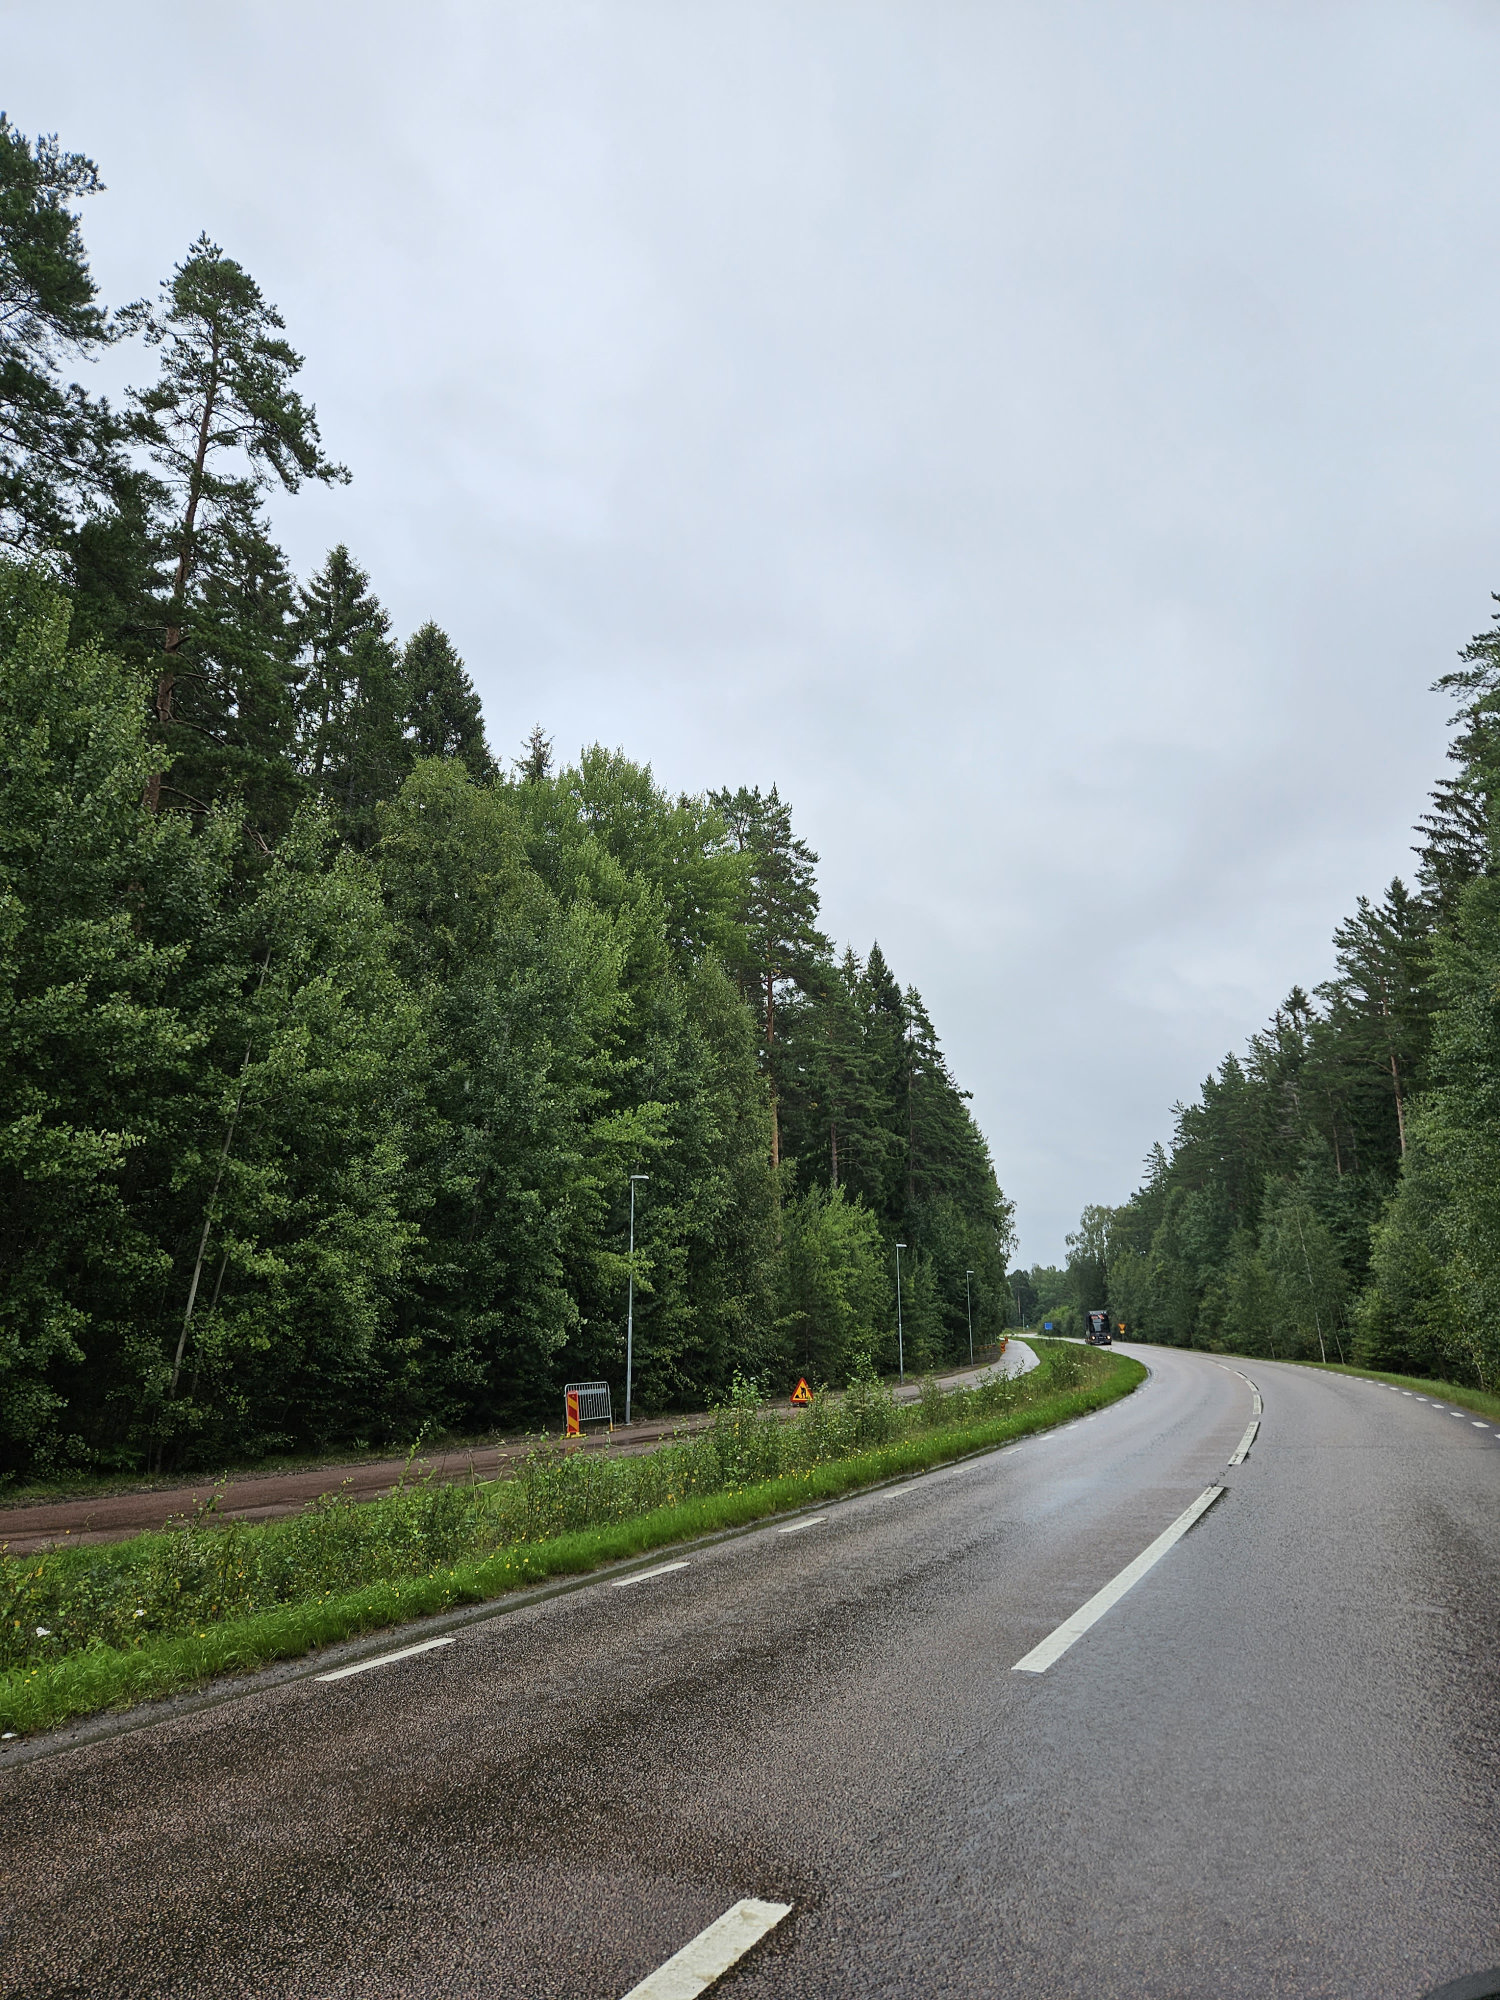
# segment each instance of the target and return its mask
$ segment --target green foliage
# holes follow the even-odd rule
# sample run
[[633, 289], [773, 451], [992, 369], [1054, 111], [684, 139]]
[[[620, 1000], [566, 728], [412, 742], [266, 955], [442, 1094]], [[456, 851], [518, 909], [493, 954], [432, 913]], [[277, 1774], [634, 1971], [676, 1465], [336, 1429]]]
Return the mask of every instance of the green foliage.
[[819, 1504], [884, 1478], [903, 1477], [1084, 1415], [1126, 1394], [1143, 1379], [1144, 1369], [1122, 1356], [1110, 1356], [1091, 1386], [1059, 1391], [995, 1416], [976, 1403], [980, 1419], [917, 1432], [843, 1458], [823, 1456], [816, 1464], [758, 1485], [673, 1503], [608, 1525], [502, 1547], [491, 1555], [349, 1590], [328, 1590], [314, 1598], [220, 1623], [201, 1624], [125, 1647], [94, 1644], [0, 1676], [0, 1726], [25, 1732], [45, 1728], [75, 1717], [190, 1688], [213, 1674], [250, 1671], [271, 1660], [295, 1658], [321, 1646], [458, 1606], [475, 1605], [545, 1579], [574, 1575], [699, 1536], [745, 1527], [787, 1508]]
[[1459, 774], [1440, 783], [1419, 826], [1420, 896], [1394, 880], [1378, 904], [1360, 897], [1355, 915], [1334, 932], [1336, 975], [1311, 997], [1296, 987], [1265, 1032], [1252, 1038], [1244, 1059], [1228, 1056], [1192, 1106], [1178, 1106], [1172, 1149], [1154, 1148], [1141, 1189], [1109, 1219], [1103, 1262], [1114, 1310], [1148, 1338], [1301, 1359], [1352, 1355], [1363, 1364], [1455, 1371], [1484, 1384], [1500, 1379], [1500, 868], [1500, 620], [1463, 650], [1462, 667], [1437, 685], [1461, 701], [1451, 755]]
[[[918, 995], [900, 991], [878, 951], [836, 967], [817, 925], [816, 861], [775, 788], [668, 797], [646, 766], [596, 746], [561, 771], [538, 724], [513, 781], [495, 769], [477, 693], [450, 639], [429, 619], [402, 644], [365, 573], [342, 544], [300, 585], [267, 529], [266, 497], [348, 477], [325, 453], [282, 319], [247, 271], [207, 237], [193, 243], [156, 298], [109, 319], [96, 304], [75, 208], [100, 183], [91, 162], [0, 123], [0, 533], [39, 560], [0, 567], [0, 1193], [0, 1479], [191, 1466], [550, 1416], [564, 1378], [622, 1375], [630, 1175], [646, 1174], [635, 1239], [636, 1394], [643, 1407], [701, 1406], [742, 1374], [770, 1382], [795, 1367], [842, 1382], [864, 1354], [893, 1359], [892, 1244], [907, 1242], [911, 1361], [925, 1367], [965, 1352], [969, 1296], [981, 1340], [1003, 1321], [1010, 1213]], [[136, 337], [155, 369], [120, 422], [63, 380], [64, 363], [116, 337]], [[783, 1099], [803, 1157], [782, 1162]]]
[[219, 1525], [215, 1499], [180, 1530], [102, 1547], [64, 1549], [25, 1558], [0, 1557], [0, 1673], [41, 1667], [92, 1647], [140, 1648], [154, 1640], [387, 1581], [421, 1578], [456, 1563], [782, 1481], [932, 1433], [965, 1438], [1024, 1412], [1052, 1420], [1055, 1398], [1085, 1388], [1119, 1393], [1141, 1378], [1136, 1365], [1066, 1349], [1024, 1377], [993, 1379], [976, 1389], [944, 1392], [928, 1382], [918, 1403], [898, 1407], [886, 1388], [865, 1381], [840, 1400], [821, 1395], [808, 1412], [790, 1420], [759, 1405], [754, 1385], [738, 1374], [708, 1428], [640, 1455], [579, 1451], [556, 1439], [539, 1440], [510, 1480], [448, 1484], [408, 1479], [387, 1499], [364, 1503], [327, 1495], [284, 1523]]
[[[737, 935], [745, 866], [711, 807], [662, 795], [645, 769], [600, 751], [555, 777], [477, 782], [461, 754], [417, 760], [359, 830], [331, 787], [296, 797], [278, 839], [245, 866], [242, 795], [193, 815], [150, 810], [146, 672], [69, 641], [66, 601], [36, 572], [5, 573], [3, 750], [12, 776], [0, 822], [2, 996], [12, 1052], [4, 1077], [9, 1257], [0, 1287], [5, 1463], [16, 1472], [213, 1461], [438, 1426], [494, 1426], [548, 1411], [562, 1378], [621, 1373], [628, 1174], [649, 1172], [636, 1249], [638, 1393], [646, 1408], [697, 1402], [742, 1369], [844, 1381], [861, 1353], [895, 1361], [891, 1254], [879, 1217], [841, 1187], [796, 1186], [771, 1168], [771, 1119], [756, 1025], [716, 953]], [[964, 1352], [962, 1270], [971, 1265], [981, 1339], [990, 1287], [1004, 1297], [996, 1215], [1006, 1215], [984, 1161], [976, 1213], [962, 1208], [963, 1122], [916, 1163], [918, 1240], [904, 1269], [909, 1362], [920, 1369]], [[317, 588], [326, 605], [336, 583], [359, 617], [327, 617], [302, 754], [315, 782], [326, 695], [350, 623], [394, 658], [361, 577], [340, 558]]]
[[891, 1267], [875, 1217], [860, 1203], [847, 1199], [842, 1189], [815, 1187], [783, 1206], [778, 1320], [785, 1338], [788, 1366], [814, 1383], [837, 1384], [849, 1381], [861, 1362], [878, 1355], [883, 1367], [893, 1363], [895, 1314]]
[[107, 315], [99, 308], [74, 204], [103, 189], [96, 166], [81, 154], [63, 152], [54, 136], [30, 141], [0, 113], [0, 545], [30, 553], [73, 548], [82, 523], [123, 477], [116, 427], [108, 409], [60, 378], [60, 361], [93, 355], [113, 338]]

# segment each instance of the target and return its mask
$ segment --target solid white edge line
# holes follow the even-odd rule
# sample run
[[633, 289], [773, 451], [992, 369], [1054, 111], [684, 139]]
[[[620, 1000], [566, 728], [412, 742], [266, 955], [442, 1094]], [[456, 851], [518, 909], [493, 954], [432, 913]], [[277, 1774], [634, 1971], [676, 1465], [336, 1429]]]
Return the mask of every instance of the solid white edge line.
[[1132, 1562], [1034, 1648], [1013, 1665], [1012, 1671], [1042, 1674], [1159, 1562], [1159, 1561], [1226, 1489], [1218, 1485], [1208, 1488]]
[[622, 1588], [643, 1582], [690, 1566], [686, 1560], [663, 1564], [627, 1577], [613, 1580], [613, 1587]]
[[828, 1517], [820, 1516], [797, 1521], [777, 1529], [778, 1534], [788, 1534], [799, 1531], [808, 1527], [824, 1523]]
[[746, 1898], [735, 1905], [627, 1993], [622, 2000], [695, 2000], [789, 1914], [792, 1905]]
[[1259, 1428], [1259, 1420], [1255, 1419], [1250, 1423], [1234, 1453], [1228, 1461], [1231, 1466], [1242, 1463], [1246, 1458], [1254, 1441]]
[[337, 1681], [384, 1665], [388, 1663], [420, 1654], [454, 1643], [454, 1636], [444, 1636], [416, 1644], [322, 1674], [316, 1675], [315, 1679], [322, 1682]]

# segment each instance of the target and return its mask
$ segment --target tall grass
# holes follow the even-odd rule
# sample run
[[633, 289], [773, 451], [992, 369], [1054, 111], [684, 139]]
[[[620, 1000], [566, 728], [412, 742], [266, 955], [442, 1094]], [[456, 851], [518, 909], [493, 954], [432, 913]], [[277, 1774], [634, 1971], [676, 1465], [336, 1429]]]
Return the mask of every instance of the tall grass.
[[142, 1536], [126, 1543], [0, 1558], [0, 1722], [33, 1728], [107, 1704], [190, 1684], [207, 1673], [293, 1655], [315, 1644], [635, 1552], [819, 1498], [1074, 1414], [1132, 1388], [1143, 1372], [1135, 1363], [1070, 1347], [1051, 1350], [1030, 1374], [946, 1394], [927, 1384], [917, 1403], [899, 1407], [884, 1384], [859, 1381], [839, 1399], [822, 1396], [790, 1422], [759, 1406], [752, 1385], [740, 1382], [706, 1429], [638, 1456], [570, 1451], [561, 1440], [540, 1439], [511, 1479], [452, 1485], [412, 1477], [384, 1500], [362, 1503], [330, 1494], [286, 1521], [256, 1526], [218, 1522], [212, 1501], [178, 1532]]

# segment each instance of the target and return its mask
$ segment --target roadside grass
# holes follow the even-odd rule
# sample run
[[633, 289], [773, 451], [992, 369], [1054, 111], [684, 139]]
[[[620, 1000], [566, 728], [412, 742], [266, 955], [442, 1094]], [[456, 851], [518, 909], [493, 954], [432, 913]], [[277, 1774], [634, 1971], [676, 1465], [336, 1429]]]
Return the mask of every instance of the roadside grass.
[[1496, 1420], [1500, 1420], [1500, 1393], [1441, 1380], [1434, 1380], [1346, 1364], [1299, 1361], [1290, 1365], [1306, 1366], [1318, 1371], [1375, 1380], [1464, 1407]]
[[897, 1406], [880, 1383], [857, 1384], [837, 1406], [825, 1397], [793, 1424], [757, 1409], [748, 1395], [715, 1414], [712, 1429], [638, 1457], [600, 1460], [542, 1442], [513, 1479], [456, 1486], [414, 1483], [386, 1500], [356, 1503], [332, 1495], [285, 1522], [215, 1527], [210, 1509], [181, 1532], [0, 1561], [0, 1731], [27, 1735], [93, 1713], [189, 1690], [218, 1675], [249, 1672], [350, 1638], [725, 1531], [1008, 1443], [1103, 1407], [1137, 1387], [1147, 1370], [1126, 1356], [1075, 1350], [1050, 1353], [1028, 1376], [946, 1393], [927, 1383], [917, 1404]]

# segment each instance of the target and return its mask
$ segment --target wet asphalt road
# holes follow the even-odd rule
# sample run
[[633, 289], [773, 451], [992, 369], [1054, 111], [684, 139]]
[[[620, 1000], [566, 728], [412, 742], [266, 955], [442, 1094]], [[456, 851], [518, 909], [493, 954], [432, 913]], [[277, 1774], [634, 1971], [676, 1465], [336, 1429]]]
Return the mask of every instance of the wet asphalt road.
[[[0, 1990], [20, 1996], [619, 1996], [742, 1895], [793, 1903], [793, 1914], [715, 1989], [731, 1996], [1406, 1996], [1500, 1960], [1500, 1442], [1494, 1432], [1369, 1383], [1254, 1362], [1265, 1419], [1248, 1461], [1224, 1470], [1251, 1414], [1247, 1383], [1206, 1356], [1141, 1348], [1155, 1374], [1136, 1396], [1065, 1431], [826, 1509], [826, 1519], [785, 1534], [775, 1525], [689, 1553], [686, 1567], [618, 1589], [606, 1580], [464, 1629], [450, 1646], [327, 1685], [305, 1678], [54, 1757], [0, 1761]], [[1013, 1673], [1017, 1661], [1214, 1482], [1229, 1490], [1162, 1562], [1044, 1675]]]

